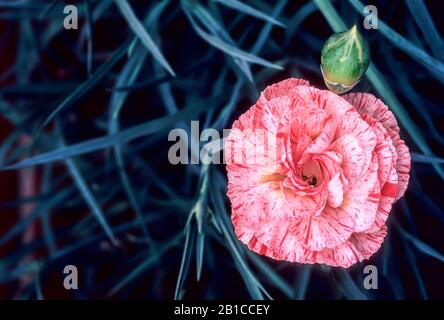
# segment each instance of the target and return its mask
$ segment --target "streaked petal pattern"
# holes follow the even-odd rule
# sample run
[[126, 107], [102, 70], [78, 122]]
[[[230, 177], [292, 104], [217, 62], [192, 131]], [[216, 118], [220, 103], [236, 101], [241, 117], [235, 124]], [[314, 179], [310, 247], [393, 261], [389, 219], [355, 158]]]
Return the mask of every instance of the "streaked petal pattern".
[[232, 208], [232, 220], [237, 237], [255, 252], [280, 260], [303, 263], [319, 263], [346, 268], [372, 256], [381, 246], [387, 231], [385, 223], [394, 202], [402, 196], [407, 188], [410, 169], [410, 156], [408, 148], [400, 137], [397, 121], [386, 105], [370, 94], [351, 93], [341, 97], [330, 92], [312, 87], [304, 80], [291, 78], [267, 87], [261, 94], [257, 103], [235, 121], [226, 142], [225, 149], [228, 177], [228, 194]]

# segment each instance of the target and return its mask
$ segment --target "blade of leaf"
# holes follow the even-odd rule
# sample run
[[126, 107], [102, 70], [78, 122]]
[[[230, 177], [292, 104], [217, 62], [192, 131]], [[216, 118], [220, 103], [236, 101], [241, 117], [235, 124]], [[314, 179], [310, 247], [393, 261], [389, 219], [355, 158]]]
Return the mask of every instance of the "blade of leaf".
[[411, 155], [413, 163], [414, 162], [420, 163], [437, 164], [444, 164], [444, 159], [432, 156], [425, 155], [412, 152]]
[[341, 288], [347, 298], [353, 300], [367, 300], [367, 299], [366, 295], [362, 292], [348, 273], [347, 271], [343, 270], [338, 270], [337, 273], [339, 280], [338, 284]]
[[146, 48], [163, 67], [173, 76], [176, 76], [173, 70], [157, 46], [154, 42], [151, 37], [137, 17], [129, 4], [126, 0], [114, 0], [115, 4], [117, 5], [123, 16], [134, 33], [140, 40]]
[[407, 259], [410, 263], [410, 265], [417, 280], [418, 285], [422, 299], [427, 300], [428, 298], [427, 290], [426, 290], [422, 276], [416, 261], [416, 258], [408, 245], [404, 242], [404, 247], [406, 252], [407, 258]]
[[205, 238], [205, 234], [200, 232], [197, 236], [196, 251], [196, 274], [197, 282], [199, 282], [201, 277], [203, 262], [204, 252]]
[[421, 30], [424, 36], [426, 41], [433, 53], [435, 57], [441, 61], [444, 61], [444, 44], [441, 37], [438, 32], [435, 26], [427, 8], [425, 5], [423, 0], [418, 0], [414, 1], [407, 1], [405, 2], [410, 12], [412, 17], [418, 26]]
[[404, 230], [398, 225], [396, 225], [400, 231], [405, 237], [406, 239], [410, 241], [412, 245], [414, 245], [417, 249], [423, 253], [436, 259], [444, 263], [444, 255], [440, 253], [436, 250], [427, 244], [422, 241], [418, 238], [413, 236]]
[[[416, 46], [407, 39], [395, 31], [391, 28], [383, 21], [380, 18], [378, 21], [378, 29], [381, 33], [384, 36], [395, 46], [404, 52], [409, 55], [428, 69], [439, 81], [444, 84], [444, 63], [441, 62]], [[348, 0], [350, 4], [354, 7], [357, 12], [365, 17], [364, 6], [359, 0]], [[332, 4], [328, 1], [330, 5]]]
[[299, 300], [304, 300], [309, 282], [312, 270], [312, 266], [310, 265], [303, 265], [299, 266], [298, 274], [296, 280], [295, 286], [294, 299]]
[[285, 25], [267, 14], [264, 13], [259, 10], [252, 7], [251, 6], [237, 0], [213, 0], [225, 6], [239, 11], [243, 13], [271, 23], [277, 25], [281, 27], [285, 27]]
[[36, 136], [39, 136], [41, 131], [47, 125], [63, 110], [69, 106], [74, 102], [79, 99], [85, 94], [106, 75], [108, 74], [111, 69], [124, 55], [129, 45], [129, 41], [126, 41], [120, 48], [116, 50], [110, 59], [106, 62], [102, 64], [90, 78], [79, 86], [60, 103], [51, 113], [45, 120], [41, 126], [37, 131]]
[[90, 190], [81, 173], [79, 169], [72, 158], [64, 160], [67, 166], [71, 176], [72, 177], [82, 196], [96, 218], [98, 222], [102, 227], [109, 238], [113, 243], [117, 242], [112, 230], [109, 225], [107, 221], [91, 190]]
[[185, 240], [182, 257], [177, 281], [174, 296], [174, 300], [178, 300], [182, 299], [183, 292], [182, 289], [183, 283], [188, 271], [191, 259], [192, 250], [195, 237], [196, 230], [194, 226], [188, 224], [185, 233]]
[[146, 122], [121, 131], [115, 134], [109, 135], [103, 137], [90, 139], [76, 144], [65, 146], [49, 152], [41, 154], [15, 164], [11, 165], [0, 166], [0, 171], [9, 170], [13, 170], [60, 160], [107, 148], [112, 146], [117, 143], [122, 143], [130, 141], [137, 138], [156, 133], [158, 134], [165, 130], [173, 127], [177, 122], [195, 118], [199, 114], [204, 110], [208, 110], [208, 106], [212, 106], [216, 105], [221, 96], [211, 97], [196, 104], [180, 111], [174, 114]]
[[155, 254], [149, 255], [147, 259], [136, 267], [121, 280], [115, 284], [108, 294], [108, 296], [112, 296], [124, 287], [136, 279], [144, 272], [154, 265], [162, 255], [170, 249], [174, 247], [178, 244], [179, 240], [184, 236], [180, 234], [176, 237], [162, 245], [160, 249], [159, 248]]
[[284, 69], [280, 66], [267, 61], [257, 56], [244, 51], [238, 48], [223, 41], [219, 38], [215, 36], [209, 34], [199, 27], [192, 16], [186, 11], [185, 12], [191, 22], [193, 27], [200, 37], [208, 43], [214, 47], [233, 57], [252, 63], [280, 70]]
[[292, 289], [290, 285], [272, 268], [260, 257], [256, 254], [249, 250], [248, 249], [247, 254], [251, 261], [253, 262], [264, 277], [267, 278], [268, 282], [283, 292], [289, 299], [292, 295]]

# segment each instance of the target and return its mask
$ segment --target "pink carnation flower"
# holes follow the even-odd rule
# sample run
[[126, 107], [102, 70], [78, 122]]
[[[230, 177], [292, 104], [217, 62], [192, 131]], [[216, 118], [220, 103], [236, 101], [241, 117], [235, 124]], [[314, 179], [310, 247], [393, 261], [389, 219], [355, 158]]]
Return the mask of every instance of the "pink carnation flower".
[[[225, 148], [228, 176], [228, 193], [232, 206], [232, 219], [237, 237], [253, 251], [280, 260], [303, 263], [321, 263], [333, 266], [348, 267], [373, 255], [380, 247], [387, 232], [385, 223], [393, 203], [404, 194], [409, 180], [410, 160], [409, 150], [399, 135], [399, 128], [395, 117], [385, 104], [370, 94], [355, 93], [339, 96], [328, 91], [310, 87], [308, 81], [297, 79], [288, 79], [266, 88], [255, 105], [235, 121], [226, 142]], [[265, 132], [267, 139], [258, 139], [256, 132]], [[252, 149], [254, 161], [246, 161], [246, 156]]]

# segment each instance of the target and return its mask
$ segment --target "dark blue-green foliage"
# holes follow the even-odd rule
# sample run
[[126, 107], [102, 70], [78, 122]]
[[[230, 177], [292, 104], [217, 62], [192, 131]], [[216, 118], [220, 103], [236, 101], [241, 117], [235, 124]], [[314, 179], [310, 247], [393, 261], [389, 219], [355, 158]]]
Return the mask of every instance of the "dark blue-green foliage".
[[[359, 0], [270, 1], [212, 0], [162, 0], [158, 1], [96, 0], [75, 1], [79, 15], [79, 30], [63, 29], [63, 1], [0, 1], [0, 60], [8, 61], [0, 64], [0, 113], [9, 129], [0, 130], [4, 138], [0, 142], [0, 179], [31, 167], [36, 175], [36, 194], [30, 197], [9, 197], [0, 204], [0, 286], [6, 298], [45, 299], [68, 297], [77, 299], [100, 298], [145, 298], [364, 299], [443, 298], [444, 256], [443, 166], [444, 162], [444, 112], [442, 98], [444, 71], [443, 21], [439, 15], [444, 8], [440, 1], [372, 1], [378, 8], [379, 30], [362, 29], [364, 3]], [[394, 207], [388, 221], [388, 235], [382, 247], [375, 256], [346, 270], [317, 265], [312, 266], [275, 261], [253, 253], [237, 240], [232, 227], [226, 194], [227, 180], [224, 165], [171, 165], [168, 161], [168, 131], [179, 127], [190, 133], [190, 120], [200, 120], [201, 128], [226, 128], [257, 99], [259, 92], [267, 85], [291, 76], [304, 78], [320, 88], [324, 87], [319, 67], [321, 46], [331, 33], [345, 30], [356, 23], [370, 44], [372, 61], [364, 79], [352, 90], [371, 92], [383, 100], [396, 115], [413, 160], [410, 184], [405, 196]], [[78, 291], [68, 293], [62, 289], [62, 269], [67, 264], [77, 265], [81, 276]], [[362, 284], [364, 265], [372, 263], [379, 269], [379, 290], [365, 290]], [[34, 205], [26, 217], [17, 218], [17, 211], [28, 203]], [[30, 241], [22, 240], [32, 226], [37, 230]], [[2, 189], [11, 187], [0, 181]]]

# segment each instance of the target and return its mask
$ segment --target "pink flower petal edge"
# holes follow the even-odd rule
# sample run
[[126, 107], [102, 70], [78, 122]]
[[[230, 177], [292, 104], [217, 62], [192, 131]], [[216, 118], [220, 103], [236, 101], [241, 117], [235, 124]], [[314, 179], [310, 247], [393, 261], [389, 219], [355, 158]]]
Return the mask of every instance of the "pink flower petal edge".
[[385, 104], [371, 94], [353, 93], [341, 96], [311, 87], [306, 80], [291, 78], [269, 86], [262, 93], [256, 104], [236, 120], [225, 144], [228, 179], [228, 194], [232, 209], [232, 220], [237, 237], [252, 250], [275, 259], [310, 264], [319, 263], [347, 268], [356, 263], [369, 258], [380, 248], [387, 233], [386, 222], [392, 206], [406, 191], [409, 179], [410, 165], [409, 150], [399, 135], [399, 128], [395, 117]]

